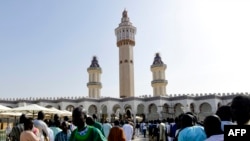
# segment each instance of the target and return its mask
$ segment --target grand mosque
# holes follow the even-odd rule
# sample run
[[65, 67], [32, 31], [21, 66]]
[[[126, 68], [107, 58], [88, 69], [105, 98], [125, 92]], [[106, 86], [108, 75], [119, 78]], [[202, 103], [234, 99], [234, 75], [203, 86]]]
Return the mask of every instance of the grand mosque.
[[175, 117], [185, 112], [191, 111], [197, 116], [199, 120], [203, 120], [208, 115], [215, 113], [218, 107], [222, 105], [230, 105], [232, 98], [240, 94], [246, 95], [248, 93], [232, 93], [186, 94], [177, 94], [171, 95], [167, 94], [166, 89], [168, 82], [165, 77], [165, 73], [167, 66], [161, 58], [160, 54], [156, 53], [154, 58], [152, 58], [153, 62], [151, 66], [150, 66], [153, 78], [152, 79], [151, 84], [153, 91], [153, 96], [145, 95], [137, 97], [134, 96], [134, 71], [133, 48], [135, 45], [135, 40], [136, 28], [131, 23], [126, 10], [124, 10], [122, 14], [121, 22], [115, 30], [115, 34], [117, 39], [117, 46], [119, 49], [119, 98], [107, 97], [102, 97], [101, 94], [102, 83], [100, 81], [102, 70], [98, 62], [97, 57], [94, 56], [87, 71], [89, 75], [89, 82], [87, 83], [88, 91], [88, 96], [86, 97], [81, 96], [77, 97], [64, 97], [32, 98], [24, 98], [8, 99], [0, 98], [0, 104], [9, 107], [17, 107], [32, 104], [37, 104], [46, 107], [54, 107], [63, 110], [71, 111], [78, 106], [82, 106], [89, 115], [96, 114], [101, 119], [107, 119], [111, 121], [117, 118], [122, 119], [128, 117], [132, 118], [136, 116], [148, 120], [161, 119], [165, 119], [169, 117]]

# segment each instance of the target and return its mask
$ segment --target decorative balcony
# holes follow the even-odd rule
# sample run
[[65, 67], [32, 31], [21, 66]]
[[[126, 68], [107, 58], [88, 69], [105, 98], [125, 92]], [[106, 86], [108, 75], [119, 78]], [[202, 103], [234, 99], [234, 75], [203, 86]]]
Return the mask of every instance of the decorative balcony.
[[162, 83], [164, 83], [168, 84], [168, 81], [166, 80], [155, 80], [151, 81], [151, 84]]
[[100, 82], [89, 82], [88, 81], [87, 86], [93, 85], [97, 85], [102, 86], [102, 83]]

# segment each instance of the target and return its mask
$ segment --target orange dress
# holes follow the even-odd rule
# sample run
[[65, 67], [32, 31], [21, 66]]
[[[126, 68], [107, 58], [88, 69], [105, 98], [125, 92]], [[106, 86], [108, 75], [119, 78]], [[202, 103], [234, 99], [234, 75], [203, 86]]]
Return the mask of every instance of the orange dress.
[[108, 138], [108, 141], [126, 141], [126, 137], [124, 132], [122, 128], [117, 126], [115, 126], [111, 128], [110, 131]]

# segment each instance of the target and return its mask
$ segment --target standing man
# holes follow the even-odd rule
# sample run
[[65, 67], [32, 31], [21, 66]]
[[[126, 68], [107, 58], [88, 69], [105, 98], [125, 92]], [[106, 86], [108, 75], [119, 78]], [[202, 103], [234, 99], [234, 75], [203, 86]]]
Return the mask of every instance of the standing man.
[[71, 133], [71, 132], [68, 127], [69, 127], [68, 123], [69, 122], [66, 121], [62, 122], [62, 126], [61, 124], [62, 128], [62, 131], [58, 133], [55, 137], [55, 141], [68, 141], [70, 137]]
[[138, 138], [140, 134], [140, 124], [137, 120], [136, 124], [136, 128], [135, 126], [136, 131], [135, 132], [137, 133], [135, 133]]
[[107, 119], [106, 119], [103, 125], [102, 125], [104, 133], [106, 138], [108, 138], [109, 132], [110, 134], [110, 130], [112, 127], [113, 126], [109, 123], [108, 123]]
[[33, 125], [32, 118], [27, 118], [24, 123], [24, 130], [21, 134], [20, 137], [20, 141], [40, 141], [40, 138], [36, 136], [32, 130], [33, 129]]
[[159, 128], [159, 140], [162, 141], [166, 141], [166, 134], [165, 136], [166, 131], [166, 127], [164, 122], [166, 121], [164, 120], [165, 121], [160, 121]]
[[112, 127], [108, 136], [108, 141], [126, 141], [126, 137], [124, 131], [119, 125], [120, 124], [118, 120], [115, 120], [114, 122], [114, 126]]
[[23, 113], [20, 117], [19, 122], [19, 124], [13, 127], [9, 135], [11, 141], [20, 141], [20, 135], [23, 130], [24, 132], [24, 123], [26, 119], [25, 113], [24, 115]]
[[240, 95], [235, 97], [234, 97], [232, 101], [231, 107], [231, 111], [232, 113], [233, 119], [235, 119], [237, 123], [237, 125], [250, 125], [250, 97], [248, 96]]
[[87, 126], [85, 123], [85, 113], [83, 111], [82, 107], [78, 107], [74, 109], [72, 115], [73, 124], [78, 127], [72, 132], [72, 133], [69, 141], [106, 141], [106, 139], [102, 133], [96, 128], [91, 126]]
[[125, 133], [126, 137], [126, 141], [132, 141], [133, 133], [133, 127], [130, 123], [129, 125], [129, 121], [127, 120], [126, 119], [124, 126], [123, 124], [123, 129]]
[[221, 121], [221, 128], [224, 133], [224, 125], [234, 125], [233, 121], [232, 123], [232, 118], [231, 107], [227, 105], [222, 105], [224, 106], [219, 107], [216, 112], [216, 115], [218, 115]]
[[93, 126], [99, 129], [104, 136], [105, 136], [103, 128], [101, 123], [97, 121], [97, 117], [94, 113], [93, 116], [92, 116], [94, 121], [94, 125]]
[[39, 134], [38, 136], [40, 137], [41, 141], [46, 141], [44, 140], [48, 138], [50, 134], [49, 135], [49, 130], [47, 124], [43, 121], [45, 116], [46, 115], [42, 112], [44, 111], [39, 111], [38, 114], [38, 118], [33, 122], [35, 127], [39, 129]]
[[144, 138], [146, 138], [147, 125], [146, 124], [144, 120], [142, 123], [142, 129]]

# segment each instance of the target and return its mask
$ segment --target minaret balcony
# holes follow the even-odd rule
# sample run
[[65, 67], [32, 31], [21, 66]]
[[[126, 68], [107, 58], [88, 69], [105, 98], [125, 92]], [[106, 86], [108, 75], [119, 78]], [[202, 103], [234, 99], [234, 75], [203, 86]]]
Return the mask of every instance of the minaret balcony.
[[123, 45], [130, 45], [135, 46], [135, 41], [128, 39], [123, 39], [118, 41], [117, 42], [117, 46], [119, 47]]
[[90, 67], [86, 70], [89, 72], [93, 72], [102, 73], [102, 69], [98, 67]]
[[153, 64], [152, 66], [151, 64], [151, 69], [155, 68], [160, 67], [166, 68], [166, 64]]
[[161, 83], [168, 84], [168, 81], [166, 80], [155, 80], [151, 81], [152, 86], [154, 84]]
[[102, 86], [102, 83], [100, 82], [89, 82], [88, 81], [87, 86], [94, 86], [92, 85]]
[[99, 67], [89, 67], [87, 70], [88, 72], [92, 70], [97, 70], [101, 72], [103, 70]]

